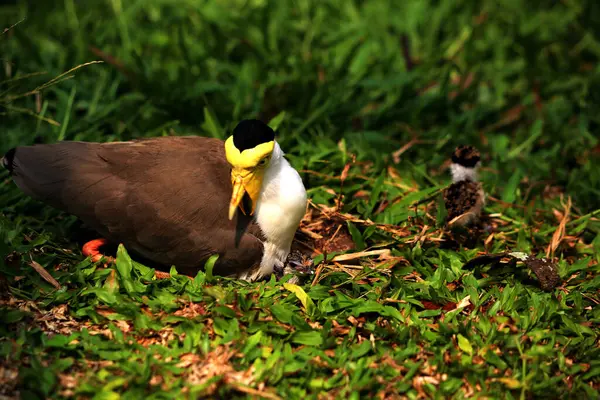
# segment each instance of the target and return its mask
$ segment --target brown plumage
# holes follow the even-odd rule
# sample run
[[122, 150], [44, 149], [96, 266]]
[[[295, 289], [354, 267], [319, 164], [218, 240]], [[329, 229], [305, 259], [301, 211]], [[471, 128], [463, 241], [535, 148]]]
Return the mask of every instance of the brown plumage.
[[235, 275], [259, 265], [263, 252], [262, 233], [251, 217], [238, 212], [232, 221], [228, 219], [229, 200], [232, 190], [229, 165], [226, 160], [223, 141], [201, 137], [166, 137], [128, 142], [106, 143], [64, 142], [55, 144], [20, 147], [10, 151], [2, 161], [5, 167], [10, 171], [15, 182], [24, 192], [57, 208], [75, 215], [110, 241], [123, 244], [131, 251], [164, 266], [176, 265], [180, 273], [194, 275], [211, 254], [220, 254], [214, 272], [221, 275]]
[[484, 203], [484, 193], [480, 183], [467, 180], [453, 183], [444, 191], [444, 199], [448, 215], [447, 217], [449, 225], [468, 225], [476, 221], [480, 216]]

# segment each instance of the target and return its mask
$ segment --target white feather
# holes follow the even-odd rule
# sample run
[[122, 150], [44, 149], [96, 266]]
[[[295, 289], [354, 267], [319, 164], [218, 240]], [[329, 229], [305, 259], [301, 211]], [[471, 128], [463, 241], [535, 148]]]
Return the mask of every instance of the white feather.
[[451, 163], [451, 171], [452, 179], [454, 183], [461, 181], [469, 180], [475, 182], [478, 180], [477, 173], [477, 168], [479, 163], [474, 167], [466, 167], [456, 163]]
[[249, 274], [244, 274], [241, 279], [255, 280], [272, 273], [275, 265], [283, 265], [290, 251], [293, 238], [302, 218], [305, 214], [307, 202], [307, 194], [300, 176], [284, 157], [284, 153], [276, 141], [269, 164], [266, 169], [261, 190], [255, 211], [255, 219], [266, 237], [263, 256], [259, 269]]

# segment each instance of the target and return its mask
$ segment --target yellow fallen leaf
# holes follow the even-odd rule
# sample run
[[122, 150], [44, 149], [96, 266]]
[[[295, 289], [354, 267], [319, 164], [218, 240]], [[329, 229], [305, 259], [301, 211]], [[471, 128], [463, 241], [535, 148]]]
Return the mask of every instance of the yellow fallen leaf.
[[284, 283], [284, 288], [289, 291], [295, 294], [302, 304], [305, 309], [306, 313], [310, 315], [314, 312], [314, 303], [304, 290], [303, 288], [297, 285], [289, 283]]
[[512, 378], [504, 377], [502, 378], [498, 378], [497, 380], [504, 384], [506, 386], [511, 389], [517, 389], [521, 387], [521, 383], [519, 380]]

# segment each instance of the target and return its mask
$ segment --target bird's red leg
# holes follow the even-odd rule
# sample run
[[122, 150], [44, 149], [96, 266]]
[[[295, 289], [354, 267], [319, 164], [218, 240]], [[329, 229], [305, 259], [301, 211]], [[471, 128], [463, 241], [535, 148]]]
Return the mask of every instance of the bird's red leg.
[[[114, 262], [114, 258], [104, 255], [98, 250], [109, 242], [105, 239], [95, 239], [84, 244], [82, 251], [83, 255], [87, 257], [91, 257], [91, 262], [98, 262], [104, 257], [108, 263]], [[158, 279], [168, 279], [171, 277], [170, 273], [161, 271], [155, 271], [154, 276]], [[193, 279], [193, 278], [188, 276], [188, 278]]]
[[167, 272], [155, 270], [154, 277], [155, 275], [156, 279], [169, 279], [171, 276], [169, 272]]
[[82, 251], [83, 255], [87, 257], [91, 257], [91, 261], [96, 262], [100, 261], [104, 257], [110, 261], [108, 262], [113, 261], [112, 257], [107, 257], [102, 254], [99, 250], [99, 248], [107, 244], [109, 242], [105, 239], [96, 239], [88, 242], [83, 245]]
[[[154, 275], [156, 279], [170, 279], [171, 277], [170, 273], [168, 272], [155, 270], [155, 274]], [[182, 274], [182, 276], [184, 276], [190, 279], [191, 280], [195, 279], [194, 278], [190, 276]]]

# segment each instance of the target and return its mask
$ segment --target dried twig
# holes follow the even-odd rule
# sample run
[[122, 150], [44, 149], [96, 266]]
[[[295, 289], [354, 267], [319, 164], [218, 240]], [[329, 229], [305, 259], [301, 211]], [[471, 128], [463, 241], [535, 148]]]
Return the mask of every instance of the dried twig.
[[548, 246], [546, 252], [546, 257], [553, 257], [556, 250], [565, 236], [566, 229], [566, 225], [569, 219], [571, 209], [572, 205], [571, 197], [569, 196], [566, 204], [563, 203], [564, 210], [562, 219], [561, 219], [558, 227], [554, 233], [551, 242]]
[[9, 27], [4, 29], [0, 35], [0, 36], [7, 33], [8, 32], [18, 25], [23, 22], [26, 18], [24, 18]]
[[282, 398], [271, 392], [262, 391], [237, 383], [229, 383], [230, 386], [236, 390], [250, 395], [257, 396], [263, 398], [276, 400], [280, 400]]
[[32, 259], [30, 263], [29, 264], [44, 280], [53, 285], [56, 289], [60, 289], [61, 287], [58, 281], [47, 272], [44, 267]]
[[381, 257], [391, 256], [391, 251], [388, 249], [381, 249], [379, 250], [363, 251], [355, 253], [345, 254], [335, 256], [332, 260], [333, 262], [346, 261], [364, 257], [378, 255]]

